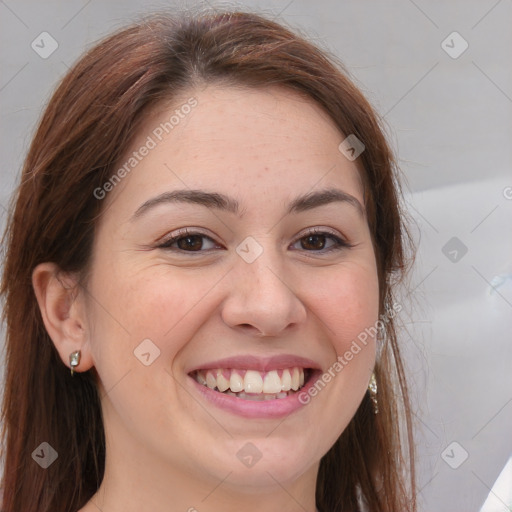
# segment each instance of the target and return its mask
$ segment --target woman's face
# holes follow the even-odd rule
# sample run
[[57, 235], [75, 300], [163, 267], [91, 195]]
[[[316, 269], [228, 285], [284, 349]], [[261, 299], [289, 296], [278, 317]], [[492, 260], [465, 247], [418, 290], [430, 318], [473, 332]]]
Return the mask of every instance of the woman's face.
[[115, 170], [127, 163], [125, 176], [106, 195], [93, 249], [92, 272], [87, 288], [87, 328], [91, 353], [100, 381], [108, 449], [107, 464], [147, 466], [152, 463], [203, 481], [248, 488], [290, 482], [317, 471], [319, 460], [342, 433], [362, 401], [375, 360], [375, 340], [370, 337], [351, 358], [345, 356], [359, 335], [378, 320], [378, 282], [375, 258], [363, 205], [363, 190], [355, 161], [348, 160], [337, 148], [345, 138], [319, 106], [291, 91], [276, 88], [256, 89], [210, 86], [192, 93], [148, 118], [129, 152]]

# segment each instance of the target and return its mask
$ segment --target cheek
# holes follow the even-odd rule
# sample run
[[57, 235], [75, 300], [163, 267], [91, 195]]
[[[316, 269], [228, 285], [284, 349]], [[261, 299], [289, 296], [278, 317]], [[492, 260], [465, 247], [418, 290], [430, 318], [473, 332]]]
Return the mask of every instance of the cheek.
[[208, 294], [219, 280], [218, 274], [214, 272], [206, 273], [195, 269], [194, 273], [166, 268], [159, 264], [148, 266], [109, 265], [107, 261], [103, 268], [97, 268], [90, 288], [92, 299], [89, 323], [93, 333], [92, 341], [99, 372], [105, 374], [106, 366], [128, 369], [141, 364], [136, 358], [139, 345], [148, 338], [156, 347], [148, 346], [158, 357], [154, 363], [170, 362], [193, 334], [198, 313], [208, 304]]
[[[326, 386], [332, 391], [329, 393], [318, 392], [323, 396], [317, 403], [325, 413], [336, 428], [345, 428], [356, 410], [366, 391], [368, 380], [375, 362], [376, 346], [374, 335], [374, 328], [379, 318], [379, 287], [376, 269], [372, 261], [368, 259], [368, 264], [357, 263], [347, 263], [332, 274], [322, 292], [317, 294], [311, 303], [316, 303], [316, 314], [324, 325], [324, 332], [329, 338], [329, 343], [334, 352], [329, 367], [321, 378], [325, 378]], [[344, 412], [339, 412], [341, 404]], [[317, 388], [323, 389], [324, 383]], [[338, 435], [341, 431], [335, 430]]]
[[323, 286], [316, 292], [311, 300], [311, 304], [315, 304], [315, 311], [326, 326], [327, 332], [331, 337], [333, 346], [338, 354], [345, 352], [359, 335], [375, 324], [378, 319], [379, 305], [379, 288], [376, 267], [370, 263], [368, 265], [358, 264], [348, 264], [344, 265], [331, 274], [328, 279], [323, 280]]

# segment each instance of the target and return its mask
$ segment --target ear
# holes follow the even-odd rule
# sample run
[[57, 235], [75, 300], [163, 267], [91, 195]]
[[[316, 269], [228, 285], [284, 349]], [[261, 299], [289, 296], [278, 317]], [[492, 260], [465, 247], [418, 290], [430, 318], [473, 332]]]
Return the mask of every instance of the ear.
[[74, 368], [75, 373], [89, 370], [93, 365], [90, 345], [86, 328], [86, 322], [83, 291], [79, 285], [77, 277], [68, 273], [63, 273], [55, 263], [41, 263], [32, 271], [32, 283], [45, 327], [57, 350], [63, 363], [70, 368], [69, 356], [73, 351], [81, 350], [80, 364]]

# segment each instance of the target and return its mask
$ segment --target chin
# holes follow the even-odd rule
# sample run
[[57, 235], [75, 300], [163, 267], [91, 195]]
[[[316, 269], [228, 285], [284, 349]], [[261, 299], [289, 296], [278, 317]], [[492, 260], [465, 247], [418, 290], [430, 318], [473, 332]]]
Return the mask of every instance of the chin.
[[215, 456], [202, 464], [218, 482], [226, 479], [225, 483], [237, 487], [242, 487], [246, 490], [256, 492], [264, 487], [283, 485], [294, 482], [318, 463], [325, 450], [318, 449], [318, 453], [312, 450], [313, 444], [310, 436], [303, 436], [302, 440], [295, 437], [285, 438], [266, 434], [252, 439], [231, 439], [225, 444], [223, 449], [219, 446], [211, 453]]

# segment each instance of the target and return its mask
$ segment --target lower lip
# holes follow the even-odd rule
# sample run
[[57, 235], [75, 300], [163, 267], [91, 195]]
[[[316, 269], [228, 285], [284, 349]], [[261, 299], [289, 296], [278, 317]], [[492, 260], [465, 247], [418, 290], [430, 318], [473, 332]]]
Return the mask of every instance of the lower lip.
[[193, 378], [189, 376], [195, 388], [206, 400], [214, 405], [231, 413], [247, 418], [280, 418], [288, 415], [305, 406], [299, 400], [299, 395], [307, 392], [314, 384], [321, 374], [321, 371], [313, 371], [305, 385], [297, 392], [284, 398], [278, 399], [257, 401], [247, 400], [228, 395], [211, 389], [199, 383]]

